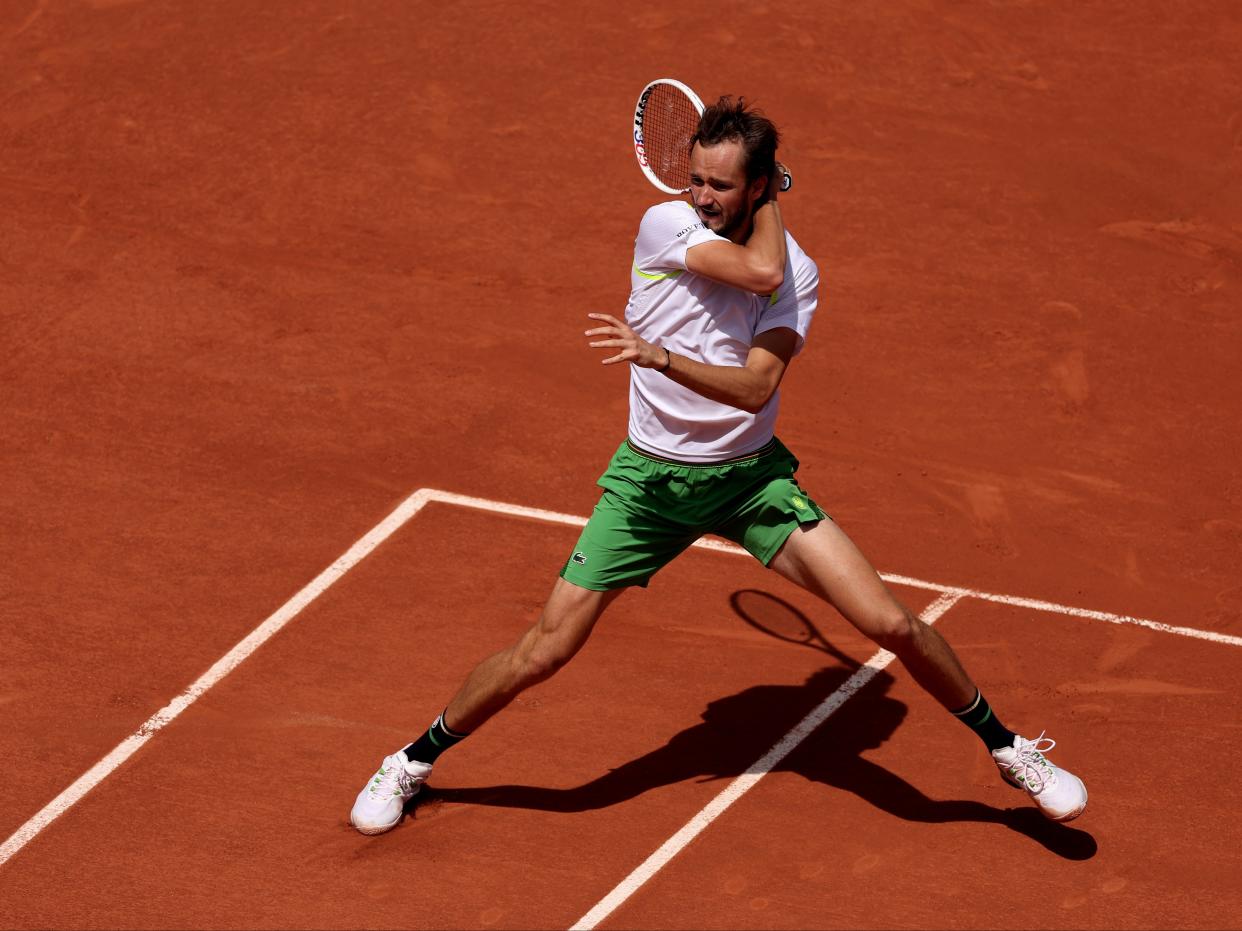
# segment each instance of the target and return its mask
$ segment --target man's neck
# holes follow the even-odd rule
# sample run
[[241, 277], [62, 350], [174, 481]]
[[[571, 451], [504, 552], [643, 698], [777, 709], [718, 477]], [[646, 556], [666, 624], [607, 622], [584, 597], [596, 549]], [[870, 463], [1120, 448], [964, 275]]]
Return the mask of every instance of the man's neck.
[[737, 244], [742, 245], [749, 239], [753, 232], [754, 228], [753, 212], [751, 217], [744, 226], [740, 227], [738, 231], [728, 237], [729, 240]]

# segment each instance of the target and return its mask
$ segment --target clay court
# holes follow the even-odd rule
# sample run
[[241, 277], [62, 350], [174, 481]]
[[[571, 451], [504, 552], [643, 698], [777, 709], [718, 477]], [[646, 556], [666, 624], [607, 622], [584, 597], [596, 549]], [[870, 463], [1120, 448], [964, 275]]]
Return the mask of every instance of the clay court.
[[[1242, 473], [1242, 8], [1231, 2], [767, 4], [553, 4], [0, 0], [0, 319], [3, 481], [0, 490], [0, 928], [1231, 928], [1242, 924], [1237, 773], [1242, 764]], [[626, 373], [585, 347], [586, 312], [623, 309], [637, 220], [661, 195], [638, 172], [627, 130], [638, 91], [661, 76], [753, 99], [781, 128], [796, 187], [781, 199], [786, 225], [821, 268], [821, 303], [806, 346], [784, 381], [779, 436], [801, 459], [800, 481], [868, 554], [901, 598], [943, 630], [1008, 725], [1058, 740], [1053, 759], [1084, 777], [1092, 800], [1081, 819], [1054, 825], [1000, 781], [982, 745], [841, 618], [749, 559], [708, 540], [613, 606], [580, 657], [438, 762], [428, 790], [390, 834], [364, 838], [347, 823], [353, 796], [381, 759], [425, 728], [476, 661], [532, 623], [598, 494], [593, 482], [626, 432]], [[799, 645], [763, 632], [810, 623], [823, 640]]]

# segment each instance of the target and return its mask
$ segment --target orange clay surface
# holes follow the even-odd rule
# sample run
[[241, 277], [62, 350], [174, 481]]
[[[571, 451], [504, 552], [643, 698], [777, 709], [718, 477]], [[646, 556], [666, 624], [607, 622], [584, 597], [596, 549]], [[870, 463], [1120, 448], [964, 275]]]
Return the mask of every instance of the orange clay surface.
[[[623, 309], [633, 236], [643, 209], [661, 198], [635, 168], [626, 125], [639, 89], [658, 75], [753, 98], [782, 128], [796, 187], [782, 202], [788, 226], [823, 272], [823, 301], [808, 343], [785, 380], [780, 436], [802, 459], [801, 481], [883, 571], [1242, 636], [1242, 351], [1242, 11], [1235, 2], [765, 4], [628, 4], [0, 0], [0, 842], [21, 826], [421, 486], [585, 516], [626, 422], [626, 374], [585, 347], [586, 311]], [[580, 657], [440, 761], [427, 796], [391, 834], [366, 839], [346, 822], [353, 796], [378, 763], [432, 720], [473, 663], [531, 624], [578, 532], [574, 528], [432, 503], [101, 784], [0, 866], [0, 928], [570, 927], [875, 651], [836, 615], [741, 556], [694, 550], [614, 606]], [[1092, 803], [1073, 825], [1050, 825], [998, 778], [982, 747], [893, 664], [600, 925], [605, 928], [1235, 927], [1241, 914], [1239, 646], [966, 599], [938, 622], [1008, 725], [1057, 738], [1053, 759], [1084, 776]], [[832, 651], [782, 643], [743, 623], [746, 608], [814, 618]], [[915, 610], [935, 593], [896, 586]]]

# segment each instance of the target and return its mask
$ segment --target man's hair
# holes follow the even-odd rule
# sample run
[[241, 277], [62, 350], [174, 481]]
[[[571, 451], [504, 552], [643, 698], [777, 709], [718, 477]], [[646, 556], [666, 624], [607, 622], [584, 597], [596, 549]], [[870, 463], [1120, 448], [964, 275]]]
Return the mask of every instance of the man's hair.
[[743, 165], [748, 183], [760, 178], [770, 177], [775, 172], [775, 156], [779, 141], [779, 133], [774, 124], [758, 111], [748, 108], [744, 97], [735, 99], [726, 95], [704, 110], [696, 132], [690, 141], [690, 149], [697, 143], [705, 147], [712, 146], [728, 141], [739, 141], [743, 148]]

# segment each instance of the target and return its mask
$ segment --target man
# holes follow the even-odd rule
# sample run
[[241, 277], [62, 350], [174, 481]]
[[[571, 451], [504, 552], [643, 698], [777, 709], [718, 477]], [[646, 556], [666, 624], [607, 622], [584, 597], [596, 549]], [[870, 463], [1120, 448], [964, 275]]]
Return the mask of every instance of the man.
[[863, 633], [898, 657], [921, 686], [984, 739], [1005, 780], [1027, 791], [1045, 816], [1064, 822], [1081, 814], [1088, 796], [1080, 779], [1046, 761], [1051, 739], [1026, 740], [1003, 727], [944, 639], [897, 601], [859, 550], [796, 483], [797, 460], [774, 436], [779, 384], [792, 357], [801, 349], [817, 305], [818, 269], [784, 229], [778, 202], [777, 129], [740, 100], [723, 99], [705, 111], [691, 145], [691, 203], [672, 201], [649, 208], [640, 224], [624, 321], [607, 314], [588, 314], [602, 325], [586, 331], [591, 347], [607, 351], [603, 364], [631, 364], [629, 435], [598, 482], [604, 493], [557, 580], [540, 619], [515, 644], [480, 662], [424, 736], [388, 757], [357, 797], [350, 820], [361, 833], [379, 834], [395, 826], [442, 752], [477, 729], [525, 689], [546, 679], [580, 650], [603, 611], [627, 586], [642, 585], [703, 533], [713, 532], [739, 543], [768, 567], [825, 600]]

